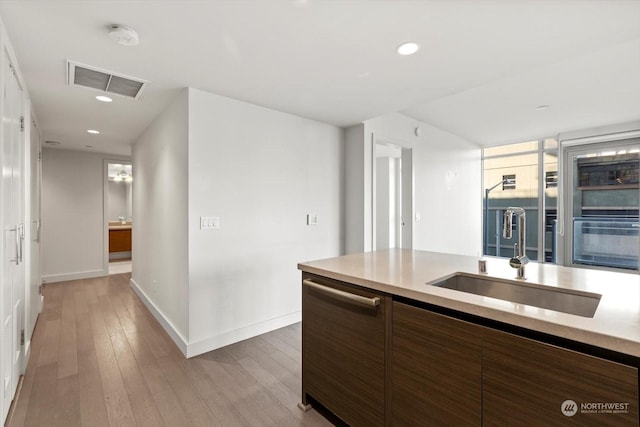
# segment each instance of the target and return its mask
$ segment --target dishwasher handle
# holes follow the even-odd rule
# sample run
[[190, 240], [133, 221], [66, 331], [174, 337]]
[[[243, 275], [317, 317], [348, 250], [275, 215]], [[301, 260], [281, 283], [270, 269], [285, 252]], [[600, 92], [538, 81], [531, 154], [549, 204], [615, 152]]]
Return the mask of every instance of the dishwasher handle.
[[354, 294], [330, 287], [316, 283], [308, 279], [303, 280], [303, 284], [319, 292], [338, 300], [344, 301], [365, 307], [374, 308], [380, 305], [381, 298], [377, 297], [366, 297]]

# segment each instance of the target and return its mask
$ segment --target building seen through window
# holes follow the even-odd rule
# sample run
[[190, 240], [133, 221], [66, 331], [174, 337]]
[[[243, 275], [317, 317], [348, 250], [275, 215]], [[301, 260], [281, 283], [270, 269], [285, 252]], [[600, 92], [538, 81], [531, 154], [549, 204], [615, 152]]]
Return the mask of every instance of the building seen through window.
[[[526, 253], [532, 260], [557, 263], [565, 265], [638, 270], [638, 260], [640, 256], [639, 216], [640, 200], [640, 139], [565, 146], [562, 152], [562, 163], [558, 161], [558, 142], [550, 139], [487, 148], [483, 149], [483, 181], [484, 185], [483, 228], [484, 254], [506, 257], [512, 257], [515, 238], [505, 239], [502, 235], [503, 217], [505, 209], [512, 206], [525, 208], [527, 222]], [[563, 191], [563, 201], [558, 199], [559, 190]], [[559, 218], [559, 201], [563, 208]], [[517, 236], [516, 229], [511, 236]]]
[[557, 216], [557, 185], [549, 185], [550, 177], [554, 177], [557, 184], [557, 142], [553, 139], [539, 141], [532, 141], [516, 144], [486, 148], [483, 151], [484, 209], [484, 254], [508, 257], [513, 256], [513, 248], [517, 238], [517, 233], [513, 233], [511, 239], [504, 239], [502, 235], [503, 216], [505, 209], [511, 206], [517, 206], [525, 209], [527, 223], [526, 252], [531, 260], [555, 262], [555, 248], [554, 234]]

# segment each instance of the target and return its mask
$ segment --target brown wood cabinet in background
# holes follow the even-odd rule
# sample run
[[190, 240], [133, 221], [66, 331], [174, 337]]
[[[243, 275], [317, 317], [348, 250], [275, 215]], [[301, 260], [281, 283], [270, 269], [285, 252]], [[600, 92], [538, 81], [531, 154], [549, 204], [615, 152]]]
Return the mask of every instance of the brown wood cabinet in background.
[[131, 237], [131, 229], [123, 229], [119, 230], [109, 230], [109, 253], [122, 252], [129, 252], [132, 250]]

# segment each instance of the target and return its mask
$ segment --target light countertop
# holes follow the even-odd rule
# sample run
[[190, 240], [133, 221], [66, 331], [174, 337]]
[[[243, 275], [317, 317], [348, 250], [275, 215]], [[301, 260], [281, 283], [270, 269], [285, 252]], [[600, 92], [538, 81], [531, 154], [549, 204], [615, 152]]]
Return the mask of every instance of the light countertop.
[[111, 230], [130, 230], [132, 227], [132, 222], [130, 221], [109, 221], [108, 226], [109, 224], [108, 229]]
[[298, 268], [303, 271], [351, 283], [387, 293], [412, 299], [588, 344], [634, 356], [640, 358], [640, 275], [633, 273], [622, 273], [597, 270], [564, 267], [551, 264], [532, 263], [526, 264], [526, 282], [573, 290], [596, 293], [602, 296], [594, 317], [588, 318], [433, 286], [429, 284], [457, 273], [462, 273], [515, 281], [516, 270], [510, 267], [506, 258], [487, 257], [487, 275], [478, 274], [478, 257], [399, 249], [354, 254], [322, 260], [299, 263]]

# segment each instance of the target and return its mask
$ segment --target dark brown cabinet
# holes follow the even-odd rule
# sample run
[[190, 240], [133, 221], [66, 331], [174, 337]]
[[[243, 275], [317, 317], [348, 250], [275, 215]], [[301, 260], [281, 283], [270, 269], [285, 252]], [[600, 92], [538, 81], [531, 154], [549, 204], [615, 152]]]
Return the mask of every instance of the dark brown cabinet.
[[633, 367], [495, 330], [486, 330], [483, 339], [483, 426], [621, 426], [638, 426], [638, 369]]
[[500, 325], [446, 311], [331, 279], [304, 273], [302, 297], [303, 303], [303, 403], [319, 403], [352, 426], [538, 426], [639, 426], [639, 401], [638, 360], [551, 337], [545, 343], [542, 335], [504, 325], [504, 333]]
[[126, 252], [130, 252], [132, 249], [132, 243], [131, 245], [132, 238], [131, 229], [120, 229], [116, 230], [109, 230], [109, 253]]
[[351, 426], [383, 426], [385, 419], [385, 313], [387, 306], [385, 297], [366, 290], [328, 279], [304, 275], [302, 298], [303, 310], [303, 403], [308, 403], [310, 397], [324, 406]]
[[393, 302], [393, 327], [391, 398], [392, 402], [392, 422], [394, 426], [440, 425], [463, 426], [481, 426], [482, 328], [476, 325], [401, 303]]

